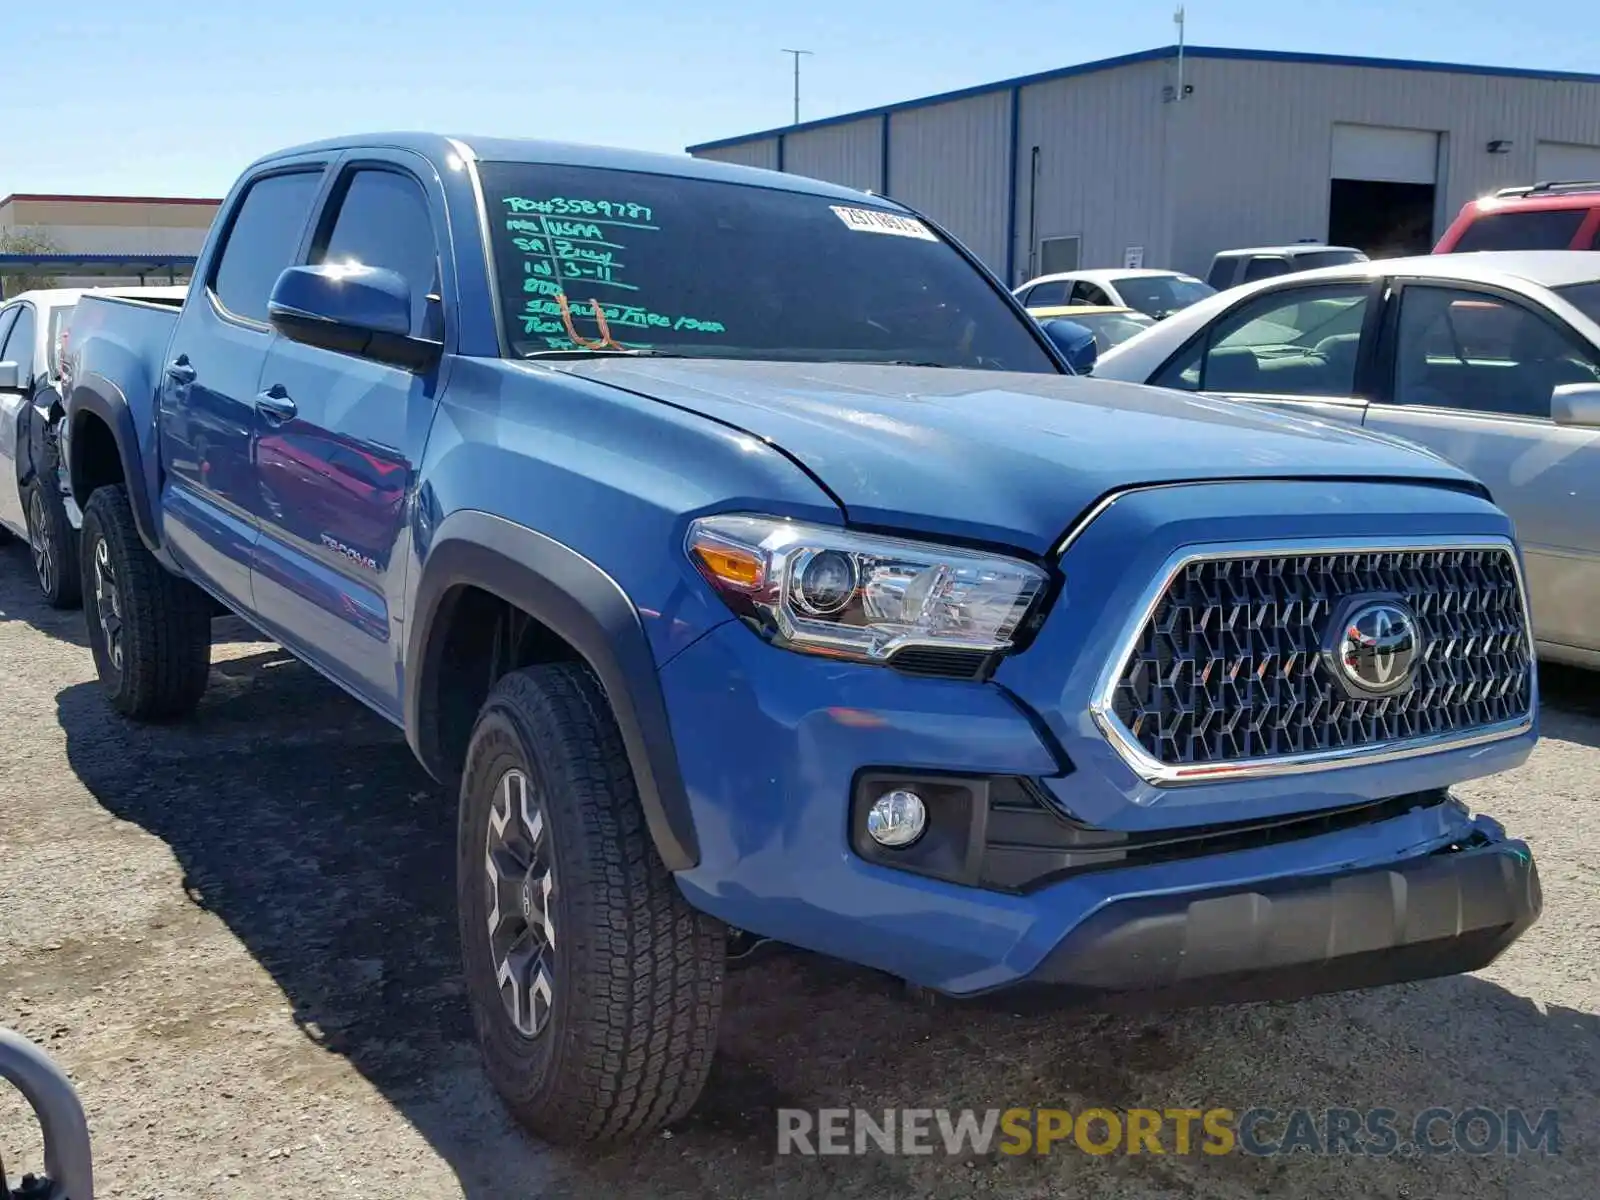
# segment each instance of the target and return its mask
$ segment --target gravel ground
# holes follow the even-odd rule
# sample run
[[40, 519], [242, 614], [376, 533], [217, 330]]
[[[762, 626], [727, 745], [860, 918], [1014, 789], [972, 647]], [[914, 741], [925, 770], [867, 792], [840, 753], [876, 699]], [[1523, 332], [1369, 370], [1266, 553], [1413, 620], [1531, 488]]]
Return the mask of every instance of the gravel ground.
[[[103, 1196], [608, 1197], [1129, 1197], [1592, 1198], [1600, 1171], [1600, 819], [1592, 802], [1600, 768], [1600, 684], [1595, 676], [1547, 671], [1545, 741], [1523, 770], [1461, 789], [1464, 797], [1530, 840], [1541, 864], [1547, 906], [1542, 922], [1490, 969], [1473, 976], [1303, 1002], [1142, 1017], [1061, 1014], [1032, 1018], [915, 1007], [873, 978], [810, 960], [779, 958], [731, 977], [718, 1062], [702, 1105], [684, 1126], [638, 1147], [592, 1156], [542, 1148], [510, 1126], [482, 1080], [458, 980], [450, 877], [453, 807], [416, 767], [398, 735], [297, 663], [229, 621], [218, 623], [212, 687], [196, 721], [160, 729], [133, 728], [109, 716], [97, 693], [79, 613], [53, 614], [34, 599], [24, 551], [0, 551], [0, 780], [0, 1021], [36, 1039], [72, 1072], [90, 1114]], [[1560, 1109], [1561, 1154], [1373, 1158], [1136, 1156], [794, 1158], [776, 1155], [775, 1109], [842, 1107], [1390, 1107], [1403, 1114], [1475, 1105]], [[0, 1097], [0, 1142], [12, 1171], [40, 1163], [37, 1137], [13, 1096]]]

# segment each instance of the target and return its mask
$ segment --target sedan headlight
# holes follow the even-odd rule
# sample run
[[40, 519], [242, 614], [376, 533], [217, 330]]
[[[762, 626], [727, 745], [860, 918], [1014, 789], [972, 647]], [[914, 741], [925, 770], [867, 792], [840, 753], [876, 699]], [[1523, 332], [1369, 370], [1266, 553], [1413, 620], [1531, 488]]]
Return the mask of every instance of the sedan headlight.
[[736, 612], [757, 618], [778, 640], [795, 650], [884, 663], [911, 646], [983, 654], [1008, 650], [1018, 627], [1048, 581], [1044, 571], [1027, 563], [1000, 556], [765, 517], [725, 515], [698, 519], [690, 525], [686, 547], [693, 562]]

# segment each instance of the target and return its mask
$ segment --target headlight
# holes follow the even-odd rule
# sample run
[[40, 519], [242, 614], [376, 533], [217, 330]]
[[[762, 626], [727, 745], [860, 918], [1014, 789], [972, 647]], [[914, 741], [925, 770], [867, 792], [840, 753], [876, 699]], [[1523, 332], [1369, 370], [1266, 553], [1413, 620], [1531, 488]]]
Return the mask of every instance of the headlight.
[[1007, 650], [1019, 625], [1048, 580], [1043, 571], [1029, 564], [999, 556], [764, 517], [715, 515], [691, 523], [686, 548], [694, 563], [736, 612], [757, 618], [779, 640], [795, 650], [884, 663], [910, 646], [984, 654]]

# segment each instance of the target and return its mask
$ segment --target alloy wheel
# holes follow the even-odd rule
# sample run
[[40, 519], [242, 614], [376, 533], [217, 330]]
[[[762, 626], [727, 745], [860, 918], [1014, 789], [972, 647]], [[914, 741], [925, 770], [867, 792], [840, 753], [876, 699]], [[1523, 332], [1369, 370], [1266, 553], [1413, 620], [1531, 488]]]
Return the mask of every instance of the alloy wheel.
[[519, 1032], [530, 1039], [541, 1033], [549, 1021], [556, 981], [554, 952], [556, 936], [553, 913], [555, 878], [544, 808], [525, 772], [512, 768], [501, 777], [489, 815], [485, 853], [489, 943], [498, 986], [508, 1015]]
[[53, 595], [57, 576], [55, 562], [47, 531], [47, 525], [41, 493], [36, 486], [31, 493], [27, 515], [28, 534], [36, 575], [41, 589], [47, 596]]
[[115, 570], [110, 561], [107, 540], [101, 538], [96, 541], [94, 560], [95, 601], [98, 619], [105, 641], [106, 652], [114, 668], [120, 672], [123, 668], [123, 623]]

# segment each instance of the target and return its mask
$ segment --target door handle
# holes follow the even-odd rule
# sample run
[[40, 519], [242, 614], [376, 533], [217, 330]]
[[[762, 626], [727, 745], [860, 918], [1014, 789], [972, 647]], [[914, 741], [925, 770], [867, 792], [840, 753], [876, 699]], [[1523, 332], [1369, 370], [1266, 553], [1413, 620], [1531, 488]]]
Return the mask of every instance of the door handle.
[[255, 405], [257, 410], [271, 423], [278, 424], [293, 419], [297, 413], [297, 407], [282, 385], [274, 385], [258, 394]]
[[186, 356], [180, 356], [166, 366], [166, 375], [177, 385], [187, 385], [193, 382], [197, 375], [197, 371], [190, 363]]

